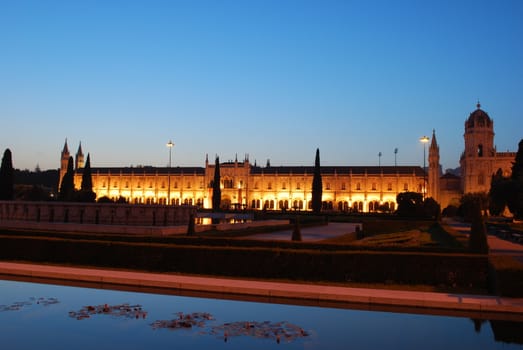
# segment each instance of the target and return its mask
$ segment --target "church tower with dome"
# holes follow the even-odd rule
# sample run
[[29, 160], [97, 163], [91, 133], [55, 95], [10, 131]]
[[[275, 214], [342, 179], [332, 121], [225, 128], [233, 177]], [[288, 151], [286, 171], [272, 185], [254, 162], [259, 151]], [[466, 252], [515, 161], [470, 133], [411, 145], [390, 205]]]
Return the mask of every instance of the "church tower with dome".
[[490, 189], [491, 177], [498, 169], [502, 169], [504, 176], [510, 175], [512, 163], [515, 157], [515, 152], [502, 152], [498, 153], [494, 144], [494, 122], [485, 111], [482, 110], [479, 101], [476, 110], [472, 112], [465, 122], [464, 142], [465, 146], [460, 159], [461, 173], [461, 188], [463, 193], [488, 192]]

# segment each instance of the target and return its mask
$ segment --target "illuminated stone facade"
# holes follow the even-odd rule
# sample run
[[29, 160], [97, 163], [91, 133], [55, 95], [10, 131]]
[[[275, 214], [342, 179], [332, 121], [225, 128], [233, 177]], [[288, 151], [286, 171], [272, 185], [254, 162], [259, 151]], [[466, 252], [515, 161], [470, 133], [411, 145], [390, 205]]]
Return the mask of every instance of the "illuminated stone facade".
[[[92, 168], [93, 190], [98, 198], [107, 197], [113, 200], [122, 199], [131, 204], [153, 204], [194, 205], [205, 208], [210, 208], [212, 203], [212, 183], [215, 166], [206, 159], [204, 167], [138, 167]], [[220, 163], [222, 206], [229, 208], [267, 210], [310, 210], [312, 191], [313, 166], [271, 166], [261, 167], [250, 163], [247, 157], [242, 161]], [[423, 169], [418, 166], [331, 166], [321, 168], [323, 183], [323, 205], [326, 210], [347, 211], [351, 209], [361, 212], [384, 210], [393, 210], [397, 207], [396, 198], [398, 193], [406, 191], [422, 192], [424, 177]], [[75, 174], [75, 187], [80, 189], [83, 168], [77, 168]], [[69, 157], [66, 141], [62, 155], [63, 160]], [[62, 174], [66, 172], [67, 163], [62, 161]]]
[[443, 208], [451, 204], [459, 206], [459, 199], [463, 193], [471, 193], [486, 192], [490, 191], [491, 178], [500, 168], [505, 177], [511, 176], [512, 164], [515, 160], [516, 152], [497, 152], [494, 143], [494, 123], [478, 102], [476, 110], [471, 113], [465, 122], [464, 142], [465, 148], [460, 158], [461, 178], [447, 173], [441, 177], [439, 163], [439, 150], [434, 131], [429, 152], [429, 166], [428, 173], [429, 177], [428, 190], [428, 196], [436, 199]]
[[[465, 123], [465, 148], [460, 161], [462, 178], [448, 174], [441, 176], [439, 160], [439, 146], [433, 131], [428, 154], [428, 173], [418, 166], [321, 166], [323, 185], [322, 198], [324, 209], [338, 211], [355, 210], [361, 212], [366, 212], [394, 210], [397, 206], [396, 197], [401, 192], [410, 191], [422, 193], [437, 200], [443, 208], [450, 204], [458, 204], [462, 193], [487, 192], [490, 187], [491, 175], [501, 168], [505, 176], [510, 175], [512, 163], [515, 158], [515, 152], [495, 152], [493, 122], [478, 104]], [[193, 205], [205, 208], [212, 208], [212, 184], [215, 166], [206, 159], [204, 167], [138, 167], [92, 168], [93, 190], [98, 198], [107, 197], [113, 200], [123, 200], [132, 204], [152, 204]], [[241, 161], [220, 163], [222, 206], [228, 208], [267, 210], [311, 210], [313, 166], [269, 166], [261, 167], [250, 163], [248, 157]], [[80, 188], [83, 169], [83, 154], [80, 146], [76, 155], [75, 187]], [[67, 169], [67, 162], [70, 156], [66, 140], [61, 157], [60, 182]]]
[[487, 113], [480, 109], [479, 102], [475, 111], [471, 113], [465, 124], [465, 131], [464, 135], [465, 143], [465, 149], [461, 157], [460, 162], [462, 173], [462, 189], [464, 193], [481, 192], [488, 192], [490, 188], [491, 177], [498, 169], [502, 170], [504, 176], [510, 176], [511, 172], [512, 164], [515, 160], [516, 152], [497, 152], [494, 142], [494, 121], [489, 117]]
[[[177, 205], [186, 204], [210, 208], [212, 201], [212, 183], [215, 165], [207, 162], [205, 168], [155, 168], [151, 167], [137, 168], [97, 168], [92, 170], [93, 188], [98, 197], [106, 196], [112, 199], [124, 198], [131, 203], [167, 204], [170, 198], [171, 204]], [[310, 210], [313, 167], [300, 167], [278, 166], [260, 167], [251, 165], [247, 158], [242, 162], [229, 162], [220, 164], [222, 206], [230, 208], [239, 208], [277, 210], [284, 209]], [[396, 206], [396, 194], [405, 191], [420, 191], [423, 183], [423, 170], [419, 167], [343, 167], [322, 167], [323, 189], [323, 200], [325, 209], [340, 210], [356, 209], [360, 211], [377, 211], [381, 204], [393, 210]], [[79, 173], [75, 178], [75, 184], [78, 188], [82, 182]], [[170, 192], [167, 186], [171, 183]]]

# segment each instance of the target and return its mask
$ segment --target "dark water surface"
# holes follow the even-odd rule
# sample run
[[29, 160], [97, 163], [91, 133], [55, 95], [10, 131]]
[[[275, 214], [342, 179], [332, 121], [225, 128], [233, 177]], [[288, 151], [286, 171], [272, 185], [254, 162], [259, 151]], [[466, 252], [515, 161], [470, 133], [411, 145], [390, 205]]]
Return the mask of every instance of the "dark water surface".
[[424, 315], [265, 303], [155, 294], [0, 280], [0, 349], [207, 349], [446, 349], [522, 349], [523, 328], [521, 323], [500, 321], [474, 321], [468, 318]]

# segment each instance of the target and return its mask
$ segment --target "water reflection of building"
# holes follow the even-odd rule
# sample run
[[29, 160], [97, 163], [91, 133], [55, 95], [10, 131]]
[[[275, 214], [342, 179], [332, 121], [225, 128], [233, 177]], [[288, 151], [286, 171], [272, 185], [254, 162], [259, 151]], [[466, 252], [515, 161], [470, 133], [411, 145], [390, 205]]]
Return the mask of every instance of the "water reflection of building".
[[[396, 196], [404, 191], [426, 192], [427, 197], [433, 197], [444, 207], [450, 204], [456, 204], [463, 193], [489, 191], [491, 175], [500, 169], [506, 176], [510, 175], [512, 162], [515, 158], [515, 152], [497, 152], [494, 143], [493, 121], [478, 105], [476, 110], [472, 112], [466, 121], [464, 134], [465, 148], [460, 161], [462, 176], [447, 174], [442, 176], [439, 161], [439, 146], [433, 131], [428, 154], [429, 165], [426, 189], [424, 185], [424, 170], [418, 166], [321, 166], [323, 185], [323, 200], [325, 209], [343, 211], [351, 209], [366, 212], [396, 209]], [[169, 197], [172, 205], [194, 205], [210, 209], [212, 201], [212, 183], [215, 166], [206, 159], [204, 167], [124, 167], [92, 168], [93, 189], [98, 198], [106, 196], [114, 200], [123, 199], [128, 203], [166, 204]], [[262, 167], [250, 163], [247, 155], [242, 162], [237, 160], [220, 164], [222, 195], [222, 203], [225, 207], [275, 210], [286, 209], [311, 210], [313, 166], [269, 166]], [[83, 168], [83, 155], [81, 145], [76, 155], [75, 187], [80, 188]], [[62, 153], [60, 179], [65, 175], [70, 154], [66, 140]]]

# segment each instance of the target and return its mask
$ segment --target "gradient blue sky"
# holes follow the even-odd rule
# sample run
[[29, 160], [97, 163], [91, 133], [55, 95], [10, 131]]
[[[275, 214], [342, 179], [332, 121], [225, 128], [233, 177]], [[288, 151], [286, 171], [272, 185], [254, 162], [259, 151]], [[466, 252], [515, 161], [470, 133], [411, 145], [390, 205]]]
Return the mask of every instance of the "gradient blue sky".
[[436, 129], [443, 168], [457, 167], [463, 147], [464, 122], [480, 99], [483, 108], [494, 120], [498, 151], [516, 150], [523, 133], [523, 0], [427, 1], [312, 1], [274, 0], [100, 1], [0, 0], [0, 149], [11, 148], [15, 168], [59, 168], [59, 155], [66, 137], [73, 152], [81, 141], [85, 153], [91, 152], [92, 166], [167, 165], [169, 152], [165, 145], [171, 138], [175, 144], [172, 152], [173, 166], [203, 166], [206, 153], [211, 161], [217, 153], [221, 160], [243, 159], [245, 152], [261, 166], [270, 158], [272, 165], [313, 165], [316, 147], [320, 148], [322, 165], [378, 165], [378, 152], [382, 152], [381, 165], [394, 165], [394, 147], [399, 165], [423, 165], [423, 148], [418, 139]]

